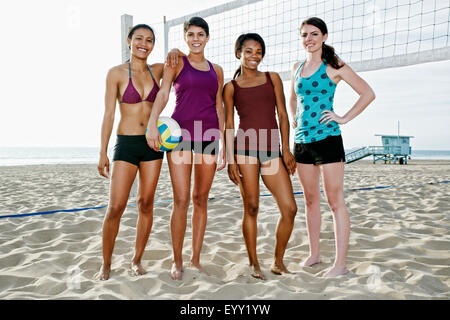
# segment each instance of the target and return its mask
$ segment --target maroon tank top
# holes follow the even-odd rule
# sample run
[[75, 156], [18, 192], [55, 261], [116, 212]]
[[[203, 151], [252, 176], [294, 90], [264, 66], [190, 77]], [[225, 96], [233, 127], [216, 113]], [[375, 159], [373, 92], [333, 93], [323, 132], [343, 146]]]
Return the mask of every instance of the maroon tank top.
[[279, 151], [280, 147], [280, 140], [278, 126], [276, 119], [276, 101], [273, 83], [272, 83], [269, 72], [265, 72], [266, 80], [264, 84], [252, 87], [240, 87], [235, 80], [231, 81], [234, 87], [234, 102], [239, 118], [239, 127], [236, 134], [235, 141], [235, 150]]

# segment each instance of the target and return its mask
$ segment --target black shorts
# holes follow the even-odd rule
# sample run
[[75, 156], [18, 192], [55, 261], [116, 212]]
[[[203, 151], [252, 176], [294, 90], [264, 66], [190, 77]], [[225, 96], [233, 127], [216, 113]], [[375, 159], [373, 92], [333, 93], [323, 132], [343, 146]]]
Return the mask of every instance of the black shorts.
[[148, 146], [147, 141], [145, 135], [117, 135], [116, 144], [114, 148], [113, 161], [119, 161], [117, 160], [125, 161], [138, 166], [141, 161], [147, 161], [158, 160], [163, 159], [165, 153], [155, 151]]
[[173, 151], [192, 151], [195, 153], [202, 154], [206, 154], [213, 155], [218, 154], [219, 148], [219, 140], [209, 141], [193, 141], [183, 140], [182, 142], [169, 152]]
[[336, 136], [330, 136], [322, 140], [316, 142], [306, 143], [294, 143], [294, 156], [297, 163], [320, 165], [330, 163], [341, 162], [345, 162], [345, 153], [342, 139], [341, 135]]
[[248, 150], [234, 150], [234, 154], [255, 157], [259, 160], [260, 163], [262, 163], [281, 157], [281, 153], [279, 150], [275, 151], [268, 151]]

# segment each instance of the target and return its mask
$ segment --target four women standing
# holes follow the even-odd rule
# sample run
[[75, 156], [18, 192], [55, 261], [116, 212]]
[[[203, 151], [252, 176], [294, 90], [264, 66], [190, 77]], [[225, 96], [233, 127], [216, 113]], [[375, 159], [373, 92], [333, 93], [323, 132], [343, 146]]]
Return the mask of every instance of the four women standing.
[[[215, 171], [223, 169], [226, 163], [224, 148], [218, 153], [219, 141], [227, 148], [228, 173], [231, 180], [240, 187], [244, 208], [242, 231], [254, 277], [265, 279], [257, 258], [256, 250], [260, 176], [277, 203], [281, 216], [277, 225], [274, 261], [271, 270], [274, 274], [289, 273], [282, 260], [292, 231], [297, 210], [289, 174], [293, 175], [296, 169], [305, 194], [307, 226], [310, 244], [310, 255], [303, 265], [310, 266], [319, 262], [320, 204], [319, 178], [322, 173], [326, 196], [334, 217], [336, 241], [336, 261], [326, 276], [337, 276], [347, 272], [346, 262], [350, 225], [343, 194], [343, 179], [345, 156], [339, 125], [348, 122], [365, 109], [375, 96], [370, 87], [334, 54], [334, 50], [325, 44], [327, 33], [325, 22], [317, 18], [310, 18], [301, 24], [301, 35], [307, 55], [306, 61], [296, 63], [292, 71], [290, 109], [295, 130], [294, 157], [289, 149], [289, 122], [286, 110], [282, 81], [276, 72], [259, 72], [258, 67], [265, 53], [265, 43], [258, 34], [250, 33], [242, 35], [236, 40], [235, 53], [241, 64], [232, 81], [225, 85], [222, 98], [223, 76], [222, 68], [209, 62], [204, 55], [204, 49], [209, 39], [209, 27], [202, 18], [194, 17], [184, 24], [185, 40], [189, 48], [189, 54], [179, 58], [176, 67], [158, 65], [154, 67], [156, 75], [151, 86], [147, 85], [143, 74], [146, 58], [153, 48], [154, 34], [145, 28], [136, 28], [144, 34], [139, 39], [130, 32], [132, 58], [129, 67], [129, 85], [125, 88], [122, 75], [125, 64], [114, 68], [108, 74], [106, 111], [102, 132], [102, 146], [98, 172], [105, 176], [104, 167], [109, 171], [109, 161], [106, 156], [107, 143], [112, 127], [115, 99], [121, 97], [122, 115], [114, 158], [114, 169], [111, 181], [110, 201], [103, 229], [104, 262], [100, 275], [101, 279], [108, 279], [114, 241], [130, 189], [138, 168], [140, 173], [138, 234], [132, 268], [136, 274], [144, 273], [140, 260], [151, 229], [153, 198], [161, 166], [160, 138], [156, 122], [168, 101], [171, 85], [175, 88], [176, 106], [172, 117], [179, 123], [183, 133], [183, 142], [167, 155], [173, 190], [173, 209], [171, 217], [171, 233], [173, 252], [172, 279], [182, 279], [183, 264], [182, 253], [190, 197], [191, 177], [194, 168], [191, 265], [204, 273], [199, 261], [207, 219], [207, 202]], [[346, 81], [361, 97], [342, 118], [334, 113], [333, 100], [336, 84], [341, 80]], [[241, 122], [236, 137], [234, 137], [234, 106]], [[132, 84], [132, 70], [141, 69], [137, 82], [141, 93]], [[129, 105], [137, 103], [142, 107], [134, 113]], [[157, 83], [162, 76], [162, 86], [156, 95]], [[152, 87], [147, 99], [140, 98], [148, 91]], [[148, 131], [147, 145], [144, 134], [146, 126]], [[225, 144], [224, 123], [227, 130]], [[223, 103], [226, 111], [224, 120]]]

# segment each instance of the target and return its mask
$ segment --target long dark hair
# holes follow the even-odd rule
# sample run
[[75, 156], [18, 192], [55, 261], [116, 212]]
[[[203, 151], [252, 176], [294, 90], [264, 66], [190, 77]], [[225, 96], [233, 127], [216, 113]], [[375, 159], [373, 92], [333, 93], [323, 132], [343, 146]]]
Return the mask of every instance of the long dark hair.
[[[242, 51], [242, 47], [244, 43], [248, 40], [253, 40], [257, 42], [261, 45], [262, 49], [262, 57], [264, 57], [265, 53], [265, 44], [263, 39], [259, 34], [255, 33], [248, 33], [244, 34], [241, 34], [237, 39], [235, 45], [235, 55], [237, 59], [240, 59], [238, 55], [238, 53]], [[239, 67], [235, 72], [233, 78], [234, 79], [236, 79], [241, 73], [241, 66], [239, 66]]]
[[[324, 60], [334, 68], [337, 69], [341, 68], [344, 64], [344, 62], [340, 60], [333, 47], [324, 43], [322, 45], [322, 54], [321, 58]], [[323, 35], [328, 34], [326, 23], [321, 19], [317, 17], [312, 17], [303, 21], [300, 27], [300, 31], [304, 25], [312, 25], [316, 27], [321, 31]]]

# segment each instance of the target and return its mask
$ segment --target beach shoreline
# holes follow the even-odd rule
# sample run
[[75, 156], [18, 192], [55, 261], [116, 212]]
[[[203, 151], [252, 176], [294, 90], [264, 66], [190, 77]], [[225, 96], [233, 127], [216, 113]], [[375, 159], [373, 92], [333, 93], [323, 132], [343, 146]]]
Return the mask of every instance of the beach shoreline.
[[[130, 276], [129, 266], [134, 246], [137, 211], [133, 195], [123, 216], [113, 256], [111, 279], [104, 282], [93, 280], [101, 264], [101, 226], [108, 202], [109, 181], [98, 175], [96, 164], [74, 164], [7, 166], [0, 166], [1, 187], [0, 216], [57, 211], [50, 214], [22, 217], [0, 218], [0, 299], [141, 299], [164, 300], [191, 299], [201, 300], [254, 299], [261, 300], [360, 299], [450, 299], [450, 160], [412, 160], [406, 165], [373, 163], [367, 160], [345, 165], [345, 200], [351, 216], [351, 232], [348, 259], [349, 274], [338, 278], [327, 279], [322, 276], [334, 260], [334, 237], [332, 216], [323, 197], [321, 203], [322, 217], [321, 244], [322, 264], [302, 268], [301, 263], [308, 255], [308, 244], [304, 211], [304, 201], [297, 175], [292, 180], [298, 209], [294, 229], [285, 254], [285, 264], [293, 274], [278, 276], [269, 272], [273, 257], [276, 225], [279, 217], [276, 203], [262, 183], [258, 222], [258, 254], [262, 269], [268, 279], [263, 281], [252, 278], [241, 232], [242, 204], [238, 188], [229, 181], [226, 169], [216, 174], [210, 194], [208, 220], [201, 260], [209, 276], [186, 267], [182, 281], [170, 280], [171, 250], [169, 221], [172, 206], [170, 180], [166, 163], [163, 167], [155, 198], [154, 223], [142, 262], [148, 273], [139, 277]], [[189, 220], [184, 245], [184, 262], [189, 262], [191, 236]], [[72, 209], [84, 209], [79, 211], [67, 211]], [[190, 220], [192, 205], [189, 210]]]

